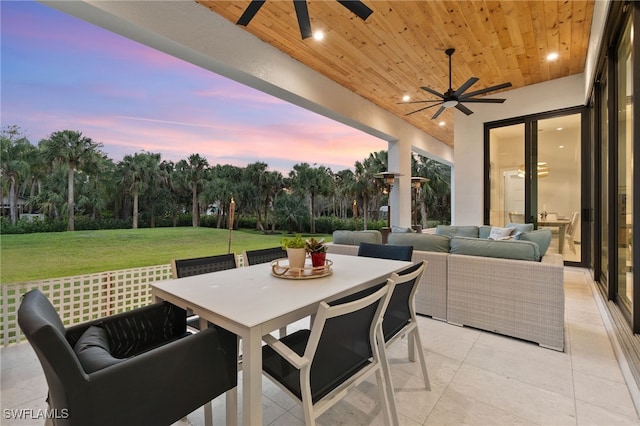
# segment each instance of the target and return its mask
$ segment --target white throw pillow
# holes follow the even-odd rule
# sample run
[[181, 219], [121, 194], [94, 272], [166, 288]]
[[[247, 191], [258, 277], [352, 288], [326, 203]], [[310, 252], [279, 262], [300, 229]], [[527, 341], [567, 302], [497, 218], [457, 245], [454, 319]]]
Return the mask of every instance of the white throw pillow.
[[512, 227], [506, 228], [496, 227], [492, 227], [490, 233], [488, 237], [488, 239], [495, 240], [502, 240], [511, 239], [510, 234], [516, 229]]

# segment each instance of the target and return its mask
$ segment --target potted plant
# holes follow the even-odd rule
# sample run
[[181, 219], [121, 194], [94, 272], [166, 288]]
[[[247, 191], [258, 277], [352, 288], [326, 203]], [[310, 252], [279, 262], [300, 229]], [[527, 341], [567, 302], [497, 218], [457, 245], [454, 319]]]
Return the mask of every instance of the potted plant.
[[317, 240], [313, 237], [306, 241], [305, 246], [306, 251], [310, 254], [312, 261], [312, 267], [320, 267], [325, 265], [326, 257], [326, 250], [327, 248], [324, 243], [324, 239]]
[[300, 269], [304, 268], [305, 259], [306, 257], [305, 241], [300, 234], [296, 234], [294, 237], [290, 238], [285, 237], [281, 239], [281, 245], [283, 249], [286, 249], [290, 268], [296, 268]]

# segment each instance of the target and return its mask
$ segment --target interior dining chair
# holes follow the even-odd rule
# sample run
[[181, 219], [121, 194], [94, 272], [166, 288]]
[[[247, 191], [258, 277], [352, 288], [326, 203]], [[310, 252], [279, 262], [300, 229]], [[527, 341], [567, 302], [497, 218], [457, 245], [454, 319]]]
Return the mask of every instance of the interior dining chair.
[[509, 214], [509, 219], [511, 223], [525, 223], [524, 214], [522, 213], [518, 213], [515, 211], [511, 211], [507, 214]]
[[243, 256], [246, 266], [259, 264], [264, 263], [271, 262], [278, 259], [287, 257], [287, 251], [279, 247], [270, 248], [253, 250], [244, 251]]
[[569, 244], [570, 250], [571, 248], [573, 254], [576, 254], [576, 249], [574, 239], [575, 234], [579, 225], [578, 221], [579, 217], [579, 212], [574, 211], [571, 216], [570, 222], [568, 226], [565, 235], [565, 241]]
[[399, 424], [393, 396], [388, 394], [389, 388], [385, 381], [383, 358], [384, 347], [381, 322], [383, 314], [389, 299], [392, 283], [388, 281], [374, 292], [355, 300], [340, 304], [329, 304], [321, 302], [310, 330], [300, 330], [278, 340], [269, 334], [262, 338], [267, 345], [263, 347], [263, 372], [293, 398], [302, 404], [306, 425], [315, 425], [315, 419], [348, 394], [347, 392], [375, 372], [386, 424]]
[[[211, 424], [211, 400], [228, 391], [235, 392], [237, 384], [237, 336], [225, 330], [213, 327], [196, 334], [186, 333], [186, 312], [170, 303], [162, 302], [66, 328], [53, 306], [41, 291], [33, 290], [24, 295], [18, 311], [18, 324], [39, 358], [49, 388], [47, 401], [50, 411], [56, 414], [52, 421], [55, 426], [168, 425], [174, 423], [205, 404], [205, 423]], [[237, 420], [229, 417], [226, 422], [233, 424]], [[226, 412], [236, 414], [236, 406]], [[236, 400], [235, 394], [229, 401], [233, 404]]]
[[[237, 267], [236, 258], [234, 252], [229, 254], [217, 255], [203, 257], [178, 260], [174, 259], [171, 261], [173, 278], [181, 278], [235, 268]], [[188, 311], [187, 325], [196, 330], [200, 330], [200, 321], [199, 317]]]
[[360, 243], [357, 255], [359, 256], [377, 258], [408, 261], [411, 261], [413, 250], [413, 246], [405, 245], [391, 245], [367, 243], [363, 242]]

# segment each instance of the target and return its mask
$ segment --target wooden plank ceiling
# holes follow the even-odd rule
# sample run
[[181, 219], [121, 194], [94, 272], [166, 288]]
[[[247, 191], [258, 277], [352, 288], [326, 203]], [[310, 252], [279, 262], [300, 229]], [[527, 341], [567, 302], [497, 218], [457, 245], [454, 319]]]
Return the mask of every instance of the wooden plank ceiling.
[[[419, 87], [428, 86], [442, 93], [449, 88], [448, 59], [444, 52], [448, 47], [457, 49], [453, 57], [452, 84], [454, 91], [472, 76], [480, 79], [467, 93], [509, 81], [516, 88], [579, 73], [584, 69], [594, 4], [594, 0], [550, 1], [400, 1], [366, 0], [362, 2], [374, 11], [364, 22], [336, 1], [307, 1], [312, 29], [325, 32], [325, 40], [301, 39], [293, 1], [268, 0], [257, 13], [246, 30], [306, 65], [453, 147], [453, 109], [448, 109], [435, 120], [430, 120], [437, 107], [415, 114], [405, 115], [427, 104], [399, 104], [403, 95], [409, 95], [412, 101], [438, 99]], [[235, 23], [251, 1], [197, 0], [201, 5]], [[557, 52], [560, 57], [551, 63], [546, 58], [550, 52]], [[473, 111], [485, 107], [476, 103], [465, 105]], [[488, 97], [499, 97], [493, 91]], [[500, 106], [509, 109], [507, 103]]]

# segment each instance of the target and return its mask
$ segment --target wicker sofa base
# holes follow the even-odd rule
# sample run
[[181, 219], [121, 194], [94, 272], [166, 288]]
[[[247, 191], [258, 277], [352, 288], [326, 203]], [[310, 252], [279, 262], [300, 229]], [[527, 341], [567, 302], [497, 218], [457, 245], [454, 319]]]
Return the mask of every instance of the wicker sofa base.
[[469, 326], [538, 343], [541, 346], [561, 351], [564, 349], [564, 311], [563, 264], [560, 256], [552, 255], [545, 256], [542, 262], [534, 262], [451, 254], [448, 258], [448, 278], [447, 321], [452, 324]]
[[[415, 308], [417, 313], [455, 325], [472, 327], [534, 342], [541, 346], [560, 351], [564, 350], [564, 299], [563, 276], [564, 268], [562, 256], [557, 254], [548, 254], [539, 262], [413, 250], [412, 262], [426, 260], [428, 264], [416, 296]], [[357, 255], [358, 245], [328, 244], [328, 253]]]

